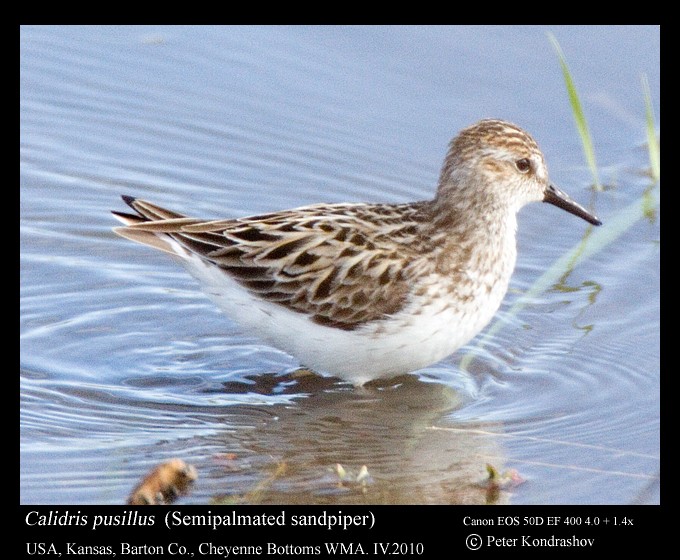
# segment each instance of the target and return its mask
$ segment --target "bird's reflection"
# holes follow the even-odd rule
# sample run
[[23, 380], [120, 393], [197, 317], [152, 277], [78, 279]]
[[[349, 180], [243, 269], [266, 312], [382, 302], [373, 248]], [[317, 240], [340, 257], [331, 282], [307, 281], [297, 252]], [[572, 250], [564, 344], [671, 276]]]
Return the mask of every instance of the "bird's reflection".
[[[507, 501], [509, 495], [496, 480], [489, 480], [487, 464], [491, 464], [498, 473], [503, 462], [502, 452], [494, 436], [501, 428], [497, 425], [453, 421], [450, 416], [463, 405], [459, 394], [449, 386], [410, 375], [370, 383], [361, 388], [300, 370], [284, 374], [263, 374], [225, 383], [223, 389], [231, 394], [292, 395], [291, 401], [267, 407], [270, 420], [247, 429], [226, 435], [225, 448], [237, 437], [241, 449], [251, 452], [262, 460], [250, 462], [251, 467], [262, 470], [258, 483], [236, 496], [228, 491], [213, 499], [217, 502], [229, 503], [298, 504], [410, 504], [499, 503]], [[229, 468], [223, 473], [228, 487]]]

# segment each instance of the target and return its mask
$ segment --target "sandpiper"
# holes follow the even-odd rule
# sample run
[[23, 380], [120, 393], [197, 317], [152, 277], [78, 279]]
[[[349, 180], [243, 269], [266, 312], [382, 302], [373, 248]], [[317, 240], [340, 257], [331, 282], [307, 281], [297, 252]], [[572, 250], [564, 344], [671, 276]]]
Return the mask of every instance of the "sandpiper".
[[126, 195], [122, 198], [137, 214], [113, 212], [125, 226], [114, 229], [119, 235], [174, 255], [182, 262], [216, 304], [250, 333], [296, 357], [306, 367], [361, 385], [373, 379], [413, 372], [445, 358], [474, 337], [492, 319], [506, 292], [516, 259], [516, 215], [520, 208], [532, 201], [545, 201], [599, 226], [601, 221], [550, 183], [544, 157], [534, 139], [519, 127], [506, 121], [485, 119], [461, 131], [450, 143], [433, 200], [401, 204], [321, 204], [237, 219], [207, 220], [192, 218]]

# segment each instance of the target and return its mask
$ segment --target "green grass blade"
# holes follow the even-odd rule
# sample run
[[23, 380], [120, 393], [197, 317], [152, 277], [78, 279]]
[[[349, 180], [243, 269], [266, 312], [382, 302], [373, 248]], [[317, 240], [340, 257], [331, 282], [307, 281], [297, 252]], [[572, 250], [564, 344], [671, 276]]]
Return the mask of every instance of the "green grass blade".
[[581, 138], [586, 160], [592, 174], [596, 190], [602, 190], [596, 162], [594, 149], [586, 119], [578, 95], [576, 88], [567, 64], [566, 59], [555, 36], [549, 33], [548, 36], [557, 53], [564, 78], [577, 129]]
[[[650, 210], [655, 210], [659, 205], [659, 189], [657, 185], [645, 193], [638, 199], [621, 210], [612, 218], [608, 219], [606, 224], [598, 228], [590, 228], [585, 237], [569, 251], [564, 254], [540, 277], [536, 281], [525, 294], [518, 298], [508, 311], [509, 316], [514, 316], [538, 295], [558, 283], [574, 268], [605, 248], [641, 219], [649, 219], [652, 214]], [[479, 339], [474, 349], [482, 349], [507, 323], [502, 320], [496, 320], [488, 330]], [[468, 371], [469, 366], [475, 358], [474, 350], [461, 358], [459, 366], [463, 371]]]
[[660, 156], [659, 145], [657, 139], [655, 127], [655, 120], [649, 84], [647, 77], [643, 73], [642, 80], [642, 87], [645, 100], [647, 128], [647, 141], [652, 177], [655, 182], [660, 182]]

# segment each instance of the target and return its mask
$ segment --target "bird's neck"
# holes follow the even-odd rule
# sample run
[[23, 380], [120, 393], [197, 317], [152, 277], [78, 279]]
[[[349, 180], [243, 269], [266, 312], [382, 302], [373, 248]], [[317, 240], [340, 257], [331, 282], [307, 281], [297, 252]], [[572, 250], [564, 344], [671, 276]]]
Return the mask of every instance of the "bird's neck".
[[435, 253], [439, 253], [441, 266], [446, 264], [483, 269], [495, 270], [500, 276], [509, 278], [515, 265], [516, 255], [516, 238], [517, 222], [516, 211], [506, 208], [487, 208], [483, 210], [478, 206], [469, 206], [465, 208], [456, 207], [443, 209], [436, 206], [436, 199], [431, 206], [427, 233]]

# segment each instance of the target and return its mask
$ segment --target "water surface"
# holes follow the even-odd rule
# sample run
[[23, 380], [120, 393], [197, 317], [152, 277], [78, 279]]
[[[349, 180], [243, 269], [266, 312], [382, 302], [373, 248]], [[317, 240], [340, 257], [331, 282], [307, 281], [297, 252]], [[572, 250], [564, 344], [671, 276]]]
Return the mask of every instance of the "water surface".
[[[649, 27], [22, 27], [20, 40], [21, 455], [20, 502], [122, 504], [139, 478], [157, 462], [178, 456], [197, 466], [200, 478], [183, 503], [657, 503], [659, 499], [659, 220], [658, 208], [513, 316], [507, 310], [548, 267], [589, 233], [588, 224], [547, 205], [532, 205], [519, 214], [518, 267], [498, 318], [506, 323], [482, 350], [475, 340], [455, 355], [417, 374], [359, 390], [331, 379], [293, 376], [296, 360], [249, 337], [217, 310], [173, 260], [113, 235], [111, 209], [124, 210], [119, 194], [138, 196], [193, 215], [214, 218], [253, 214], [318, 202], [405, 201], [432, 197], [447, 142], [459, 129], [485, 116], [509, 119], [529, 130], [544, 149], [553, 179], [574, 198], [594, 208], [605, 224], [650, 186], [640, 74], [648, 74], [657, 115], [659, 108], [659, 29]], [[589, 119], [606, 191], [594, 193], [547, 30], [555, 33], [568, 59]], [[513, 468], [524, 481], [493, 494], [484, 483], [487, 462], [502, 472]], [[466, 373], [460, 369], [460, 358], [471, 350], [479, 355]]]

